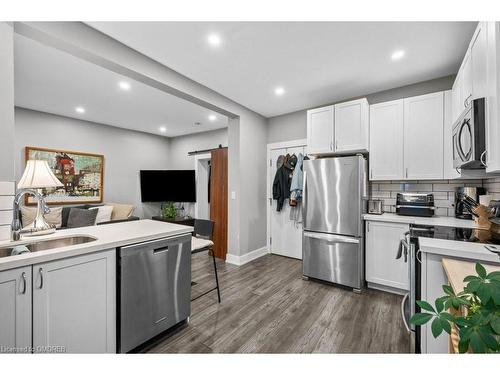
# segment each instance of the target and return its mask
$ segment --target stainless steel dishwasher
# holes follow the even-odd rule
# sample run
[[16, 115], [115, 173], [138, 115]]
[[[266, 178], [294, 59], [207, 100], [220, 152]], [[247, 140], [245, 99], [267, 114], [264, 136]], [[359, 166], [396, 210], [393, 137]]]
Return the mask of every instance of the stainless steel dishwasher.
[[117, 335], [118, 352], [126, 353], [176, 324], [188, 318], [190, 314], [191, 273], [191, 234], [184, 235], [135, 244], [118, 248], [118, 312]]

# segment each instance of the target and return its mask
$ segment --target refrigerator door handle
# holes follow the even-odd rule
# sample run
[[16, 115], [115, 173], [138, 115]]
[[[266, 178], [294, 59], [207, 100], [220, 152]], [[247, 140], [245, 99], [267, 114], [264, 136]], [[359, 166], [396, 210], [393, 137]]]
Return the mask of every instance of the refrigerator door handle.
[[305, 232], [303, 233], [304, 237], [306, 237], [313, 238], [330, 242], [337, 243], [348, 243], [359, 244], [360, 240], [357, 238], [348, 237], [339, 235], [327, 234], [321, 233]]

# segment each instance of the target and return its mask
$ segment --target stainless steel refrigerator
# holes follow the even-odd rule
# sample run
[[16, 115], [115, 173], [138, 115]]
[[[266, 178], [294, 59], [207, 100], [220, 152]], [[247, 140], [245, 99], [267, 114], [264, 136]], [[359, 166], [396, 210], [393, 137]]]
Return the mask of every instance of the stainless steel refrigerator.
[[362, 215], [366, 210], [368, 196], [367, 167], [367, 161], [362, 155], [327, 158], [304, 161], [303, 221], [304, 225], [303, 238], [303, 272], [304, 276], [322, 280], [347, 286], [360, 291], [364, 284], [364, 229]]

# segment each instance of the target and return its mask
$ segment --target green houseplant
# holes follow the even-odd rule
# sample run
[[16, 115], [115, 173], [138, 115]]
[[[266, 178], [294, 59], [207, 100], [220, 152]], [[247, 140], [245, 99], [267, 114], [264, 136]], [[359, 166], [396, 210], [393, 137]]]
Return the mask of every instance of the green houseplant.
[[[482, 264], [476, 263], [475, 268], [477, 275], [471, 275], [464, 278], [466, 285], [462, 292], [455, 294], [452, 288], [448, 285], [442, 285], [445, 295], [437, 299], [434, 307], [426, 301], [417, 301], [418, 306], [425, 312], [417, 313], [411, 317], [410, 322], [416, 325], [423, 325], [431, 321], [431, 330], [434, 337], [438, 337], [444, 332], [451, 334], [451, 328], [454, 324], [459, 334], [459, 343], [458, 348], [460, 353], [464, 353], [470, 350], [475, 353], [500, 353], [500, 271], [492, 272], [488, 274]], [[453, 308], [457, 310], [463, 307], [466, 311], [465, 316], [456, 316], [449, 313], [448, 309]]]
[[173, 202], [165, 202], [162, 207], [162, 217], [165, 219], [174, 219], [177, 215], [177, 209], [174, 204]]

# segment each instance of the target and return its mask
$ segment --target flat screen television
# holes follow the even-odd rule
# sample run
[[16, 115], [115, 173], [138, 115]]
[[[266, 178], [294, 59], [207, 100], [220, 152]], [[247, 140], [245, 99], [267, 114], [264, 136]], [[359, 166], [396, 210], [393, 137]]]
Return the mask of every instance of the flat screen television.
[[195, 174], [195, 170], [140, 170], [141, 202], [196, 202]]

